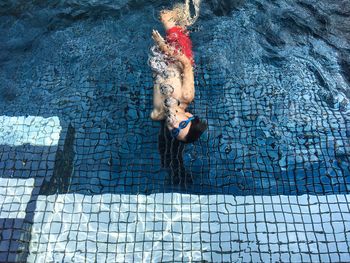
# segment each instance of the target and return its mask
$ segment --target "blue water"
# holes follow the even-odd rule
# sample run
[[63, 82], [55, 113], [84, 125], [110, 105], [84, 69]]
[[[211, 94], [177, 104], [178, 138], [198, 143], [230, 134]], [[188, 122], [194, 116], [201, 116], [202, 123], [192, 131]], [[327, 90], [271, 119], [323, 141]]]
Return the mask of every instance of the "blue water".
[[[44, 2], [6, 1], [0, 4], [0, 110], [2, 115], [17, 116], [26, 115], [59, 116], [63, 129], [59, 146], [50, 165], [40, 168], [43, 184], [40, 190], [42, 194], [76, 192], [85, 194], [108, 193], [148, 193], [173, 191], [191, 193], [227, 193], [236, 195], [311, 194], [348, 193], [350, 185], [349, 154], [350, 119], [349, 18], [350, 6], [348, 1], [285, 1], [203, 1], [201, 16], [191, 30], [196, 64], [195, 76], [196, 86], [196, 98], [191, 110], [209, 123], [209, 130], [194, 145], [184, 145], [171, 141], [161, 123], [151, 121], [149, 117], [152, 104], [152, 75], [147, 63], [149, 49], [152, 44], [150, 34], [153, 27], [163, 32], [160, 23], [156, 20], [157, 12], [165, 5], [163, 1], [106, 1], [52, 1], [48, 4]], [[26, 177], [38, 167], [37, 158], [29, 158], [33, 165], [16, 169], [15, 162], [21, 155], [10, 155], [11, 152], [29, 152], [25, 149], [2, 147], [2, 151], [12, 157], [1, 157], [8, 165], [3, 170], [4, 176]], [[29, 147], [31, 153], [44, 151], [38, 147]]]

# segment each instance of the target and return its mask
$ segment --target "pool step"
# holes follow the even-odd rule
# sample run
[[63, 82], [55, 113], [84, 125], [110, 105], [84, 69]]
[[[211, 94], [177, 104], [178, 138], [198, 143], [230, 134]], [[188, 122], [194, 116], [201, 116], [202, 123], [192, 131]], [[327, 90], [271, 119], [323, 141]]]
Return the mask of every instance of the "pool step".
[[175, 193], [162, 193], [147, 195], [110, 194], [90, 195], [72, 194], [39, 195], [34, 217], [28, 262], [204, 262], [348, 262], [350, 241], [349, 235], [350, 227], [350, 195], [333, 195], [315, 196], [311, 195], [293, 196], [243, 196], [221, 195], [195, 195]]
[[54, 174], [54, 170], [56, 159], [56, 155], [60, 145], [62, 145], [68, 128], [63, 128], [58, 117], [26, 116], [0, 116], [0, 228], [0, 262], [22, 262], [26, 261], [31, 233], [36, 202], [44, 182], [50, 181]]

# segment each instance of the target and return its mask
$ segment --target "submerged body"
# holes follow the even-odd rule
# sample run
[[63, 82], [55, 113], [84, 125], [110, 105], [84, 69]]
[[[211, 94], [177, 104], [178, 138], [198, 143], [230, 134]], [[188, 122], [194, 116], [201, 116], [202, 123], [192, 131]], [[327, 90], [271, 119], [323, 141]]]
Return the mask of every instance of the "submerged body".
[[197, 140], [206, 128], [206, 124], [201, 124], [198, 118], [193, 118], [192, 114], [186, 111], [187, 107], [194, 100], [194, 81], [193, 64], [192, 44], [185, 27], [181, 27], [175, 22], [179, 20], [179, 13], [174, 9], [172, 10], [165, 10], [161, 12], [160, 18], [167, 33], [165, 41], [157, 31], [153, 31], [152, 36], [156, 44], [151, 50], [152, 54], [149, 63], [154, 73], [154, 79], [153, 106], [154, 108], [151, 114], [152, 120], [166, 120], [167, 126], [172, 133], [173, 137], [185, 142], [191, 142]]
[[[189, 118], [193, 115], [185, 111], [194, 98], [194, 82], [192, 48], [192, 44], [188, 34], [185, 34], [185, 29], [171, 23], [171, 19], [167, 18], [166, 13], [162, 20], [167, 33], [166, 37], [166, 41], [155, 31], [152, 36], [159, 45], [152, 47], [152, 56], [150, 60], [150, 65], [153, 70], [155, 83], [154, 85], [153, 104], [154, 108], [151, 114], [152, 120], [166, 120], [169, 131], [170, 130], [177, 127], [180, 122]], [[184, 133], [178, 135], [180, 139], [185, 137]], [[190, 125], [183, 130], [185, 131], [189, 129]]]
[[184, 78], [191, 79], [191, 75], [193, 76], [193, 71], [192, 66], [188, 65], [184, 66], [177, 61], [172, 61], [170, 57], [162, 53], [157, 47], [153, 47], [152, 52], [153, 56], [150, 61], [150, 64], [154, 72], [153, 74], [155, 81], [153, 95], [153, 106], [154, 108], [151, 114], [151, 118], [154, 120], [166, 120], [169, 131], [170, 130], [176, 127], [179, 122], [193, 115], [187, 112], [185, 112], [190, 102], [192, 102], [194, 94], [194, 90], [188, 91], [188, 87], [184, 86]]

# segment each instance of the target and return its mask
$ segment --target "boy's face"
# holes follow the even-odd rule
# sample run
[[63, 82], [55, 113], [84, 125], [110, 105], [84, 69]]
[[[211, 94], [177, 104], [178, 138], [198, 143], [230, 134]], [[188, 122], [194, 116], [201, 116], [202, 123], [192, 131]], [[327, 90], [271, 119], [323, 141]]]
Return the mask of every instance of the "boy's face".
[[[193, 116], [191, 113], [187, 112], [183, 113], [177, 113], [176, 116], [176, 121], [177, 122], [173, 123], [174, 127], [179, 127], [180, 122], [185, 121], [189, 118]], [[185, 141], [185, 139], [188, 133], [192, 123], [191, 122], [183, 129], [181, 129], [181, 130], [178, 136], [177, 135], [177, 140], [181, 141]]]

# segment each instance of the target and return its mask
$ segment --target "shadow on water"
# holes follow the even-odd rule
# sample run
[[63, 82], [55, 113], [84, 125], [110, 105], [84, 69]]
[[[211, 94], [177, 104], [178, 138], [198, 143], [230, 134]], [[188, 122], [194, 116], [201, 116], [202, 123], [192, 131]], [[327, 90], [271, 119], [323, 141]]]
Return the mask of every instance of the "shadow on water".
[[192, 184], [192, 179], [190, 175], [186, 170], [184, 164], [183, 158], [183, 154], [185, 146], [185, 144], [179, 141], [172, 138], [168, 129], [165, 124], [165, 120], [161, 122], [160, 132], [158, 138], [158, 147], [159, 153], [161, 157], [161, 167], [169, 170], [169, 178], [166, 179], [166, 184], [171, 184], [175, 186], [177, 185], [183, 187], [185, 187]]
[[[159, 163], [155, 164], [166, 172], [162, 180], [159, 181], [160, 187], [167, 191], [189, 192], [192, 189], [193, 183], [192, 173], [187, 171], [184, 163], [183, 156], [186, 144], [172, 138], [164, 120], [163, 122], [162, 120], [158, 137], [158, 149], [160, 158]], [[76, 157], [75, 147], [76, 143], [76, 130], [70, 123], [67, 129], [62, 136], [63, 140], [61, 142], [56, 152], [55, 163], [53, 172], [53, 176], [44, 179], [40, 188], [40, 195], [50, 195], [58, 193], [64, 193], [75, 192], [72, 183], [73, 178], [75, 178], [74, 171], [74, 161]], [[86, 194], [103, 193], [107, 191], [104, 189], [105, 183], [99, 181], [98, 187], [99, 191], [91, 191], [83, 192]], [[156, 191], [157, 186], [152, 186], [156, 188], [154, 190], [152, 187], [144, 192], [149, 193]], [[115, 188], [112, 192], [119, 192], [124, 193], [119, 186]], [[110, 179], [112, 182], [112, 175], [113, 171], [110, 171], [111, 175]], [[136, 190], [133, 187], [131, 192], [135, 193]], [[87, 179], [81, 178], [82, 182]], [[97, 170], [95, 174], [99, 174]]]
[[69, 186], [72, 175], [73, 169], [73, 162], [75, 155], [74, 149], [75, 131], [74, 127], [70, 124], [68, 127], [66, 137], [64, 143], [63, 148], [59, 147], [56, 154], [55, 165], [53, 175], [50, 179], [50, 181], [45, 180], [40, 190], [40, 194], [48, 195], [58, 193], [56, 192], [63, 193], [67, 193], [69, 189]]

